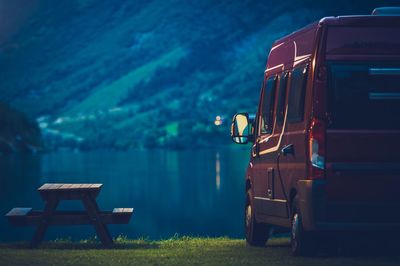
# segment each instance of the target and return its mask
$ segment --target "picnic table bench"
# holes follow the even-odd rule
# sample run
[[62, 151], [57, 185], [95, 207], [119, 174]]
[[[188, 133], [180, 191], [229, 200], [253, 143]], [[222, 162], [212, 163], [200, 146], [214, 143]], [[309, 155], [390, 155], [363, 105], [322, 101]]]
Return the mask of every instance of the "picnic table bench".
[[[46, 202], [43, 211], [32, 210], [32, 208], [14, 208], [5, 215], [11, 224], [18, 226], [37, 226], [36, 231], [30, 243], [31, 247], [36, 247], [40, 244], [49, 225], [78, 225], [91, 224], [93, 225], [100, 240], [104, 246], [110, 246], [113, 242], [112, 238], [107, 228], [107, 224], [128, 224], [133, 212], [133, 208], [114, 208], [113, 211], [101, 211], [97, 205], [96, 198], [101, 190], [102, 184], [43, 184], [38, 190], [42, 199]], [[81, 200], [85, 209], [84, 211], [57, 211], [56, 208], [61, 200]]]

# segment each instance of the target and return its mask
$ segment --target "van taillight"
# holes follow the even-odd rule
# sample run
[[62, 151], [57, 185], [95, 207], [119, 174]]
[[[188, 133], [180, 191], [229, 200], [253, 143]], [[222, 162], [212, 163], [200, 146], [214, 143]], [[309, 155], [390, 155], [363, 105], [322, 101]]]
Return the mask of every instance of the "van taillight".
[[313, 118], [310, 128], [309, 133], [309, 154], [310, 160], [309, 175], [309, 179], [317, 179], [324, 178], [325, 170], [325, 136], [326, 132], [325, 123], [318, 119]]

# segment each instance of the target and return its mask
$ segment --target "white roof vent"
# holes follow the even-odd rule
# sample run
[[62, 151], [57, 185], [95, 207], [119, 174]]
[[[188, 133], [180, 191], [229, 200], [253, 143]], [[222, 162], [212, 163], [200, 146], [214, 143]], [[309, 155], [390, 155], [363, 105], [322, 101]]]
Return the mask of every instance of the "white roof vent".
[[378, 7], [380, 8], [375, 8], [372, 13], [372, 15], [385, 16], [400, 16], [400, 7]]

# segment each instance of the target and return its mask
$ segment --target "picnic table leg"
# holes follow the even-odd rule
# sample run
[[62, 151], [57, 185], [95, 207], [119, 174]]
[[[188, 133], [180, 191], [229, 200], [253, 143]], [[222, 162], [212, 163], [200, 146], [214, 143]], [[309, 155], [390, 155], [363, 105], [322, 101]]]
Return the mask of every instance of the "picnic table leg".
[[33, 248], [38, 246], [41, 242], [42, 241], [49, 224], [49, 220], [56, 209], [59, 202], [59, 200], [55, 199], [49, 199], [46, 203], [43, 214], [41, 220], [41, 221], [36, 230], [35, 234], [32, 239], [30, 245]]
[[109, 246], [113, 244], [113, 241], [111, 236], [106, 225], [107, 224], [103, 224], [99, 215], [99, 209], [95, 199], [94, 199], [88, 195], [86, 195], [83, 199], [83, 203], [86, 209], [90, 219], [98, 235], [100, 240], [104, 246]]

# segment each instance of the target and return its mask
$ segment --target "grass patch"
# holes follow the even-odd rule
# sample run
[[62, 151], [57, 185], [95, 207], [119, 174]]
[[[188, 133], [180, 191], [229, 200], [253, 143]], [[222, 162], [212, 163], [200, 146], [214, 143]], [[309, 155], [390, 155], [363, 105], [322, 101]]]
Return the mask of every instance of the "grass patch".
[[30, 265], [158, 265], [267, 265], [384, 265], [399, 265], [400, 255], [379, 256], [371, 254], [360, 256], [322, 256], [310, 258], [293, 257], [290, 252], [288, 238], [275, 238], [270, 240], [266, 248], [248, 247], [243, 239], [176, 237], [167, 240], [153, 241], [144, 239], [130, 240], [119, 236], [113, 249], [102, 249], [95, 240], [83, 241], [79, 243], [73, 243], [67, 240], [61, 240], [45, 243], [38, 249], [28, 249], [26, 243], [0, 244], [0, 264], [7, 265], [23, 264]]

